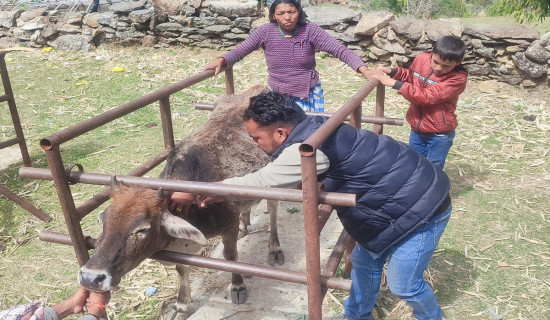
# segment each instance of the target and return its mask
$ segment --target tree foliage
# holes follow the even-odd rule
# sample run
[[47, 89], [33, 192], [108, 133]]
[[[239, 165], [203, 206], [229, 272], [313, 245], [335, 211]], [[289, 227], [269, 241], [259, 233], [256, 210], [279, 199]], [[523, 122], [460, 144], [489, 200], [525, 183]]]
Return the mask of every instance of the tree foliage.
[[491, 8], [491, 15], [512, 15], [517, 22], [531, 22], [542, 21], [550, 12], [550, 0], [499, 0]]

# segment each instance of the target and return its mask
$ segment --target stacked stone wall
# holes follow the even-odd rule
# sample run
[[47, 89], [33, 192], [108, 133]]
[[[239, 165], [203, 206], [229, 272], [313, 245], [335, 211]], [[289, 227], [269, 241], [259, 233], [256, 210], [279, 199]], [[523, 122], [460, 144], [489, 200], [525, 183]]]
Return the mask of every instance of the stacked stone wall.
[[[100, 13], [90, 13], [37, 8], [25, 11], [18, 9], [0, 12], [0, 41], [35, 47], [51, 46], [55, 48], [75, 50], [90, 50], [105, 43], [115, 43], [128, 46], [177, 46], [181, 45], [228, 50], [244, 40], [255, 27], [267, 22], [266, 9], [259, 8], [257, 0], [247, 0], [243, 2], [213, 1], [199, 0], [169, 3], [150, 3], [145, 0], [139, 0], [102, 6]], [[527, 87], [543, 84], [548, 85], [550, 57], [550, 32], [541, 36], [533, 27], [517, 24], [501, 26], [482, 25], [462, 26], [459, 19], [420, 20], [408, 17], [396, 17], [387, 11], [365, 12], [343, 6], [335, 7], [305, 6], [309, 21], [319, 25], [354, 51], [367, 62], [378, 64], [408, 66], [417, 54], [431, 49], [434, 42], [442, 35], [452, 34], [462, 38], [468, 46], [464, 64], [471, 77], [484, 80], [491, 79]]]

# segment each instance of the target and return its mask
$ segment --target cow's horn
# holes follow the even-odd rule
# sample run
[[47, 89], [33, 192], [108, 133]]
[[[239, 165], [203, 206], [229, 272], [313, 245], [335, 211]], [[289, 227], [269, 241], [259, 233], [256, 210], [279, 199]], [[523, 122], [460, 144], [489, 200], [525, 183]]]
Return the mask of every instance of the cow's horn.
[[162, 187], [160, 187], [157, 192], [157, 198], [162, 199], [166, 198], [165, 197], [164, 191]]
[[114, 176], [111, 176], [110, 183], [112, 189], [116, 191], [117, 190], [119, 189], [119, 183], [116, 177], [116, 175], [112, 175]]

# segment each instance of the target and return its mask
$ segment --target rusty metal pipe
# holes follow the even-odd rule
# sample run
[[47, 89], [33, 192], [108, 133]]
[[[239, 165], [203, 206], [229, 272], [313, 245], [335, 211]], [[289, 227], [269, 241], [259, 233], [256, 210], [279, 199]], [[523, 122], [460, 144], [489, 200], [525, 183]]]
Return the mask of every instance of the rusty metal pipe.
[[118, 107], [100, 114], [73, 126], [62, 130], [41, 140], [40, 143], [43, 150], [48, 150], [65, 142], [90, 131], [141, 108], [161, 99], [166, 98], [173, 94], [199, 82], [213, 76], [214, 70], [206, 70], [178, 82], [155, 91], [135, 100], [126, 103]]
[[33, 205], [23, 199], [4, 186], [0, 185], [0, 194], [4, 195], [7, 199], [14, 202], [44, 222], [48, 222], [52, 219], [48, 215]]
[[6, 64], [5, 59], [6, 52], [0, 52], [0, 74], [4, 90], [4, 95], [8, 104], [12, 120], [14, 130], [18, 139], [19, 148], [22, 156], [23, 162], [25, 166], [31, 166], [32, 164], [26, 143], [17, 108], [15, 101], [13, 92]]
[[[220, 259], [173, 252], [163, 250], [154, 254], [151, 258], [166, 261], [211, 269], [237, 273], [241, 274], [297, 283], [302, 284], [306, 284], [306, 273], [276, 268]], [[351, 281], [345, 279], [325, 276], [321, 278], [321, 285], [334, 289], [350, 291], [351, 287]], [[69, 236], [65, 234], [47, 231], [40, 231], [39, 238], [44, 241], [67, 245], [73, 245]], [[86, 241], [88, 249], [94, 249], [96, 240], [87, 236]]]
[[[383, 124], [400, 126], [404, 126], [404, 119], [398, 118], [391, 118], [379, 116], [361, 116], [360, 118], [362, 123]], [[198, 110], [211, 111], [215, 109], [215, 107], [213, 104], [201, 103], [195, 103], [195, 109]], [[331, 117], [335, 114], [331, 113], [309, 112], [304, 112], [308, 115], [317, 115]], [[345, 117], [345, 121], [350, 121], [351, 116]]]
[[322, 300], [321, 296], [320, 251], [318, 207], [318, 189], [315, 151], [310, 156], [301, 156], [302, 187], [303, 197], [304, 227], [305, 233], [306, 262], [308, 291], [308, 311], [309, 319], [318, 320], [322, 320]]
[[377, 79], [371, 79], [355, 94], [331, 117], [324, 123], [307, 139], [301, 144], [299, 149], [301, 154], [304, 156], [308, 156], [315, 152], [317, 149], [356, 108], [363, 101], [379, 82]]
[[4, 149], [5, 148], [19, 143], [22, 140], [18, 137], [17, 137], [15, 138], [14, 138], [0, 142], [0, 149]]
[[[162, 186], [165, 190], [174, 191], [189, 192], [197, 194], [212, 195], [219, 195], [229, 197], [238, 197], [244, 199], [267, 199], [299, 202], [303, 201], [302, 191], [298, 190], [279, 188], [272, 188], [232, 185], [164, 179], [138, 177], [117, 175], [118, 180], [128, 186], [142, 187], [156, 189]], [[79, 172], [71, 172], [68, 180], [72, 183], [84, 183], [98, 185], [110, 185], [111, 175]], [[320, 192], [319, 195], [319, 202], [332, 205], [354, 207], [356, 195], [344, 193]], [[19, 169], [19, 174], [23, 177], [47, 180], [51, 180], [51, 174], [48, 169], [32, 168], [23, 167]]]

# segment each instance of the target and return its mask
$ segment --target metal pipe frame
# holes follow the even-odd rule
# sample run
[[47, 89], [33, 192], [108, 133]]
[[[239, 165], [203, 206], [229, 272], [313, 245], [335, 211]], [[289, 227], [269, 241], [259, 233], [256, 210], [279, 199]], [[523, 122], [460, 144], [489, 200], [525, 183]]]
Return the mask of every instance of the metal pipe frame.
[[[302, 162], [302, 191], [271, 188], [259, 188], [239, 186], [229, 188], [223, 185], [200, 182], [190, 182], [136, 177], [132, 175], [128, 176], [119, 176], [118, 179], [127, 185], [154, 188], [162, 187], [168, 190], [228, 196], [296, 201], [302, 201], [304, 206], [304, 221], [305, 231], [307, 271], [305, 276], [296, 272], [226, 261], [212, 261], [217, 259], [178, 254], [168, 252], [153, 256], [154, 258], [186, 264], [307, 284], [308, 288], [308, 305], [309, 319], [322, 320], [322, 299], [326, 291], [323, 287], [337, 287], [327, 274], [334, 273], [343, 254], [343, 249], [349, 236], [343, 231], [325, 269], [321, 275], [319, 234], [333, 208], [327, 205], [355, 206], [355, 195], [319, 192], [317, 180], [315, 154], [318, 147], [345, 119], [349, 119], [354, 126], [359, 127], [363, 118], [361, 114], [361, 103], [377, 84], [377, 117], [383, 117], [383, 86], [379, 85], [377, 80], [372, 79], [333, 115], [309, 138], [300, 147]], [[103, 185], [108, 185], [112, 176], [64, 170], [59, 145], [154, 102], [159, 100], [166, 152], [174, 147], [169, 98], [172, 94], [212, 76], [213, 70], [202, 72], [82, 122], [41, 140], [40, 144], [46, 155], [50, 170], [27, 168], [21, 168], [19, 172], [22, 176], [54, 180], [69, 232], [69, 237], [63, 241], [74, 246], [79, 264], [83, 265], [89, 258], [87, 250], [90, 246], [90, 238], [84, 238], [80, 224], [80, 219], [107, 200], [106, 190], [77, 209], [69, 185], [76, 182]], [[142, 174], [165, 160], [166, 154], [160, 154], [147, 165], [135, 171], [136, 175]], [[234, 92], [233, 69], [224, 69], [226, 76], [226, 93], [230, 94]], [[400, 125], [399, 121], [384, 119], [368, 119], [380, 126], [390, 123]], [[322, 218], [320, 222], [318, 208], [320, 203], [327, 204], [321, 207]], [[338, 289], [349, 290], [350, 286], [347, 282]], [[43, 240], [55, 242], [59, 240], [44, 236]]]
[[[161, 187], [169, 191], [177, 191], [208, 195], [219, 195], [229, 197], [237, 197], [241, 199], [264, 199], [300, 202], [304, 200], [302, 192], [298, 190], [279, 188], [258, 187], [234, 185], [228, 185], [213, 183], [175, 180], [169, 179], [148, 178], [132, 176], [117, 176], [117, 180], [128, 186], [156, 189]], [[104, 174], [77, 172], [71, 172], [67, 178], [68, 182], [72, 184], [77, 183], [83, 183], [95, 185], [110, 185], [111, 175]], [[318, 198], [321, 203], [340, 206], [346, 206], [350, 207], [355, 206], [355, 195], [353, 194], [326, 192], [320, 192]], [[50, 170], [38, 168], [30, 168], [21, 168], [19, 174], [23, 177], [48, 180], [55, 179]]]
[[[327, 290], [323, 290], [318, 280], [322, 277], [319, 262], [320, 248], [318, 236], [312, 239], [311, 235], [319, 225], [317, 195], [317, 174], [315, 156], [318, 148], [338, 127], [345, 120], [349, 117], [350, 124], [359, 129], [361, 125], [362, 113], [361, 103], [375, 87], [377, 87], [376, 108], [377, 116], [383, 117], [384, 103], [384, 89], [377, 79], [371, 79], [361, 89], [308, 138], [299, 146], [302, 162], [302, 190], [304, 194], [304, 222], [306, 234], [306, 263], [308, 278], [308, 305], [309, 319], [322, 320], [322, 300]], [[349, 253], [349, 241], [344, 232], [340, 235], [338, 253], [333, 250], [334, 256], [329, 265], [323, 270], [323, 274], [335, 271], [337, 267], [336, 258], [341, 257], [340, 253], [343, 245]], [[351, 266], [347, 260], [346, 265]], [[375, 124], [381, 127], [381, 124]]]
[[[4, 90], [4, 95], [0, 96], [0, 102], [7, 102], [9, 108], [13, 126], [16, 136], [15, 138], [9, 139], [0, 143], [0, 150], [13, 145], [18, 144], [23, 161], [24, 166], [30, 167], [32, 164], [30, 156], [27, 147], [25, 139], [13, 93], [5, 60], [6, 52], [0, 52], [0, 74]], [[9, 200], [14, 202], [42, 221], [48, 222], [52, 219], [48, 215], [7, 188], [3, 186], [0, 186], [0, 193]]]
[[[159, 260], [218, 270], [237, 273], [245, 275], [255, 276], [284, 281], [302, 284], [307, 284], [307, 277], [304, 272], [300, 272], [240, 262], [193, 255], [162, 250], [154, 254], [151, 258]], [[340, 278], [328, 276], [322, 276], [320, 282], [323, 287], [348, 291], [351, 289], [351, 281]], [[41, 240], [66, 245], [73, 245], [69, 235], [48, 231], [41, 231], [39, 237]], [[86, 243], [88, 249], [94, 249], [96, 240], [87, 236]]]
[[[380, 116], [360, 116], [361, 123], [368, 123], [384, 125], [385, 124], [389, 125], [404, 126], [404, 119], [398, 118], [391, 118]], [[195, 103], [195, 109], [200, 110], [211, 111], [215, 109], [215, 107], [213, 104], [201, 103]], [[318, 115], [322, 116], [331, 117], [335, 114], [331, 113], [311, 112], [304, 112], [308, 115]], [[350, 121], [351, 116], [345, 117], [345, 121]]]

